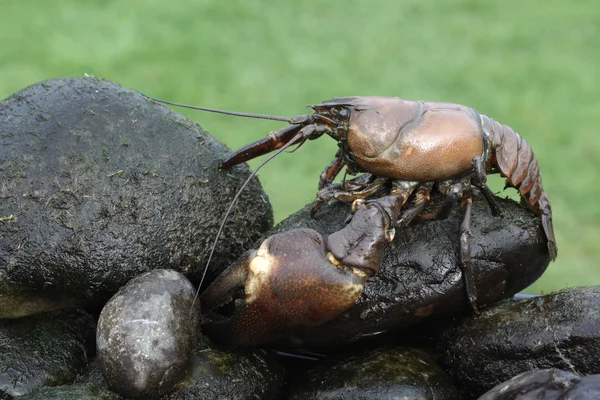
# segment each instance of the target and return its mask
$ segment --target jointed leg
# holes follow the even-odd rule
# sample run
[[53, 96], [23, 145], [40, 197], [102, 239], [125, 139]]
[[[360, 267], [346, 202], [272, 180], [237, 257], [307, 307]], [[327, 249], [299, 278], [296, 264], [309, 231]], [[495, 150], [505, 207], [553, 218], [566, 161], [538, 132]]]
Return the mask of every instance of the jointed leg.
[[467, 178], [455, 183], [445, 182], [438, 184], [438, 188], [440, 192], [446, 194], [446, 198], [441, 206], [435, 213], [425, 216], [421, 215], [422, 219], [443, 219], [448, 217], [458, 198], [461, 197], [461, 205], [464, 210], [463, 219], [460, 226], [459, 242], [460, 252], [460, 266], [463, 278], [466, 294], [472, 309], [477, 313], [477, 291], [473, 279], [473, 269], [471, 257], [470, 237], [472, 236], [470, 228], [471, 224], [472, 205], [471, 188], [470, 179]]
[[468, 299], [472, 308], [475, 313], [478, 313], [477, 304], [477, 291], [473, 279], [473, 272], [471, 256], [470, 238], [472, 235], [470, 228], [471, 223], [472, 205], [472, 200], [470, 190], [466, 189], [463, 193], [462, 201], [462, 205], [464, 209], [464, 216], [460, 228], [460, 261], [464, 283]]
[[494, 216], [504, 216], [494, 197], [492, 192], [486, 184], [486, 175], [484, 166], [482, 158], [479, 156], [475, 156], [472, 161], [473, 171], [474, 171], [472, 181], [473, 185], [479, 189], [486, 199], [489, 205]]
[[409, 225], [409, 224], [420, 216], [428, 204], [430, 200], [430, 193], [433, 183], [426, 183], [419, 186], [415, 195], [415, 199], [411, 207], [404, 210], [401, 214], [396, 222], [396, 228], [403, 228]]
[[326, 187], [318, 192], [311, 211], [311, 216], [314, 216], [319, 209], [328, 201], [335, 198], [336, 199], [345, 202], [352, 202], [359, 199], [363, 199], [372, 195], [380, 189], [385, 184], [388, 179], [380, 177], [373, 180], [363, 186], [354, 185], [360, 177], [355, 180], [349, 181], [344, 184], [333, 184]]
[[219, 166], [220, 169], [226, 169], [257, 157], [271, 152], [274, 150], [279, 149], [292, 140], [299, 132], [305, 128], [299, 125], [291, 125], [274, 132], [270, 132], [267, 136], [252, 143], [248, 144], [226, 156]]
[[332, 183], [335, 178], [339, 173], [345, 164], [345, 160], [342, 154], [342, 150], [340, 148], [336, 154], [333, 160], [325, 167], [320, 176], [318, 187], [319, 191], [328, 186]]
[[356, 212], [347, 226], [327, 236], [326, 241], [326, 246], [331, 255], [343, 265], [359, 268], [370, 276], [374, 276], [378, 270], [386, 243], [393, 240], [395, 232], [393, 225], [399, 214], [406, 197], [401, 192], [389, 195], [378, 197], [372, 200], [355, 202]]
[[417, 182], [403, 181], [393, 181], [389, 196], [367, 201], [360, 199], [355, 200], [352, 205], [352, 214], [360, 207], [366, 204], [379, 207], [381, 202], [386, 201], [391, 202], [392, 206], [388, 207], [393, 211], [389, 219], [385, 224], [385, 237], [388, 242], [393, 241], [395, 234], [396, 222], [403, 206], [418, 184]]
[[446, 196], [441, 206], [436, 209], [433, 213], [422, 214], [418, 217], [423, 221], [442, 220], [448, 218], [451, 212], [455, 206], [457, 201], [464, 191], [469, 188], [470, 183], [466, 181], [462, 181], [453, 183], [447, 182], [441, 182], [437, 184], [438, 191]]

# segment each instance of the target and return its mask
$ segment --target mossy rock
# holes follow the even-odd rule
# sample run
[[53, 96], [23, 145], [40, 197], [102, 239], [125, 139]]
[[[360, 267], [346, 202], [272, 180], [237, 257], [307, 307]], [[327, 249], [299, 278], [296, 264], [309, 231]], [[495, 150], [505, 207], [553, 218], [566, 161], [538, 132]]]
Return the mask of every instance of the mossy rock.
[[[54, 309], [103, 303], [121, 286], [137, 274], [159, 268], [176, 270], [193, 280], [201, 275], [218, 228], [232, 197], [250, 173], [245, 165], [221, 172], [217, 166], [228, 149], [198, 125], [162, 105], [157, 104], [138, 92], [109, 81], [88, 77], [70, 77], [40, 82], [26, 88], [0, 102], [0, 257], [0, 318], [17, 317]], [[225, 228], [214, 254], [209, 277], [217, 274], [246, 249], [272, 224], [272, 210], [258, 182], [255, 178], [242, 194]]]

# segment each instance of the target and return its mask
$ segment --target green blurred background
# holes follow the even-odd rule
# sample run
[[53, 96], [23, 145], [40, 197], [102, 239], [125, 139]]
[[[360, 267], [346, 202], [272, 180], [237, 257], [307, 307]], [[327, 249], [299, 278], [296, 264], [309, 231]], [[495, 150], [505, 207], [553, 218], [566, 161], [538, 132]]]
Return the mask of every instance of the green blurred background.
[[[540, 162], [544, 185], [552, 204], [560, 257], [529, 291], [548, 291], [569, 286], [600, 284], [600, 228], [600, 187], [594, 179], [600, 168], [600, 8], [597, 0], [560, 1], [550, 0], [459, 1], [387, 0], [303, 1], [217, 0], [119, 0], [4, 0], [0, 2], [0, 99], [37, 81], [60, 76], [90, 74], [118, 82], [152, 96], [174, 101], [242, 111], [291, 116], [308, 111], [303, 107], [339, 95], [381, 95], [464, 103], [514, 128], [530, 143]], [[280, 156], [258, 174], [274, 206], [277, 221], [314, 199], [319, 171], [331, 160], [337, 145], [325, 138], [307, 144], [295, 153]], [[184, 114], [195, 120], [233, 149], [257, 139], [282, 124], [182, 110]], [[498, 191], [502, 186], [497, 178], [492, 184]]]

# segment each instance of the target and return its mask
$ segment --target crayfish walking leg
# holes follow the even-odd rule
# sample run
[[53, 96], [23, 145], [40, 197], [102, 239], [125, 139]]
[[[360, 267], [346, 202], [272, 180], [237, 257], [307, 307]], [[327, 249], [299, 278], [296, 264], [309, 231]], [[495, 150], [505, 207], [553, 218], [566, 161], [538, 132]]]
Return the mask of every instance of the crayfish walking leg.
[[460, 262], [466, 293], [471, 306], [474, 312], [478, 314], [477, 301], [477, 294], [476, 287], [473, 281], [473, 272], [471, 254], [470, 239], [472, 235], [471, 230], [472, 199], [470, 190], [468, 189], [463, 191], [463, 197], [462, 202], [464, 210], [464, 216], [460, 228]]

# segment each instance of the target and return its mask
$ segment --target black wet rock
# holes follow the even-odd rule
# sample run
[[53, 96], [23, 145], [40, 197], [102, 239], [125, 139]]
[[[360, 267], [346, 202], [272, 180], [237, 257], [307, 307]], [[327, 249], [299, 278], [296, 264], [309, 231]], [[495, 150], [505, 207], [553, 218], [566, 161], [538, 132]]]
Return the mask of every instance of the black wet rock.
[[555, 369], [547, 369], [543, 370], [535, 370], [526, 372], [498, 385], [483, 395], [478, 400], [568, 400], [588, 400], [600, 399], [600, 375], [593, 375], [582, 377], [572, 373]]
[[477, 316], [472, 316], [458, 322], [443, 334], [439, 346], [447, 370], [467, 393], [473, 396], [478, 396], [498, 384], [526, 371], [537, 369], [555, 368], [579, 373], [583, 375], [600, 373], [600, 286], [565, 290], [547, 295], [525, 300], [504, 302], [488, 309]]
[[19, 398], [19, 400], [123, 400], [122, 396], [110, 390], [101, 372], [97, 358], [94, 358], [83, 370], [73, 383], [55, 387], [42, 387], [26, 395]]
[[341, 399], [423, 399], [440, 400], [461, 399], [459, 393], [449, 378], [429, 353], [421, 349], [401, 347], [363, 350], [355, 354], [338, 355], [299, 375], [294, 376], [290, 393], [291, 400]]
[[[459, 229], [463, 213], [458, 205], [446, 220], [417, 223], [402, 229], [397, 229], [394, 241], [385, 248], [379, 271], [375, 277], [368, 279], [364, 289], [356, 304], [340, 316], [318, 327], [302, 332], [296, 332], [292, 344], [307, 347], [328, 349], [372, 335], [378, 332], [397, 331], [425, 320], [431, 316], [450, 318], [463, 312], [471, 313], [463, 282], [459, 258]], [[478, 305], [490, 304], [511, 296], [530, 285], [544, 272], [550, 261], [545, 238], [539, 219], [529, 210], [508, 199], [497, 199], [505, 218], [493, 217], [484, 197], [474, 192], [471, 246], [475, 284], [479, 295]], [[350, 206], [334, 200], [322, 208], [313, 220], [310, 216], [310, 206], [306, 207], [282, 222], [268, 234], [304, 227], [312, 228], [324, 234], [329, 234], [341, 229], [350, 211]], [[442, 200], [439, 196], [434, 196], [432, 207], [439, 206]]]
[[35, 391], [26, 396], [19, 397], [19, 400], [122, 400], [123, 397], [111, 391], [106, 386], [106, 389], [99, 389], [98, 387], [87, 384], [73, 384], [57, 387], [45, 387]]
[[256, 399], [267, 400], [280, 398], [285, 376], [285, 371], [275, 358], [264, 350], [258, 349], [240, 349], [224, 348], [211, 343], [208, 339], [201, 335], [197, 347], [191, 355], [186, 374], [169, 394], [162, 398], [166, 400], [221, 399]]
[[184, 276], [173, 270], [155, 270], [140, 275], [133, 279], [113, 296], [103, 309], [99, 318], [96, 337], [98, 357], [103, 375], [113, 390], [127, 397], [140, 398], [154, 398], [169, 391], [181, 376], [188, 360], [189, 354], [194, 348], [197, 342], [199, 309], [196, 302], [193, 307], [196, 289]]
[[77, 310], [60, 311], [13, 320], [0, 320], [0, 399], [23, 395], [43, 386], [53, 386], [62, 385], [72, 382], [94, 354], [94, 343], [95, 321], [90, 315], [85, 312]]
[[[0, 101], [0, 318], [12, 318], [54, 309], [94, 304], [101, 305], [125, 283], [139, 273], [159, 268], [174, 269], [194, 280], [201, 275], [213, 240], [230, 201], [250, 172], [245, 165], [219, 172], [218, 165], [227, 149], [199, 126], [166, 107], [153, 102], [138, 92], [105, 80], [88, 77], [54, 79], [34, 84]], [[255, 178], [245, 190], [230, 216], [213, 257], [209, 279], [217, 274], [248, 248], [272, 223], [272, 210], [258, 182]]]

